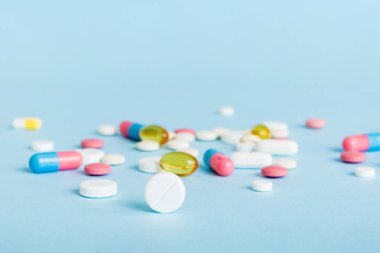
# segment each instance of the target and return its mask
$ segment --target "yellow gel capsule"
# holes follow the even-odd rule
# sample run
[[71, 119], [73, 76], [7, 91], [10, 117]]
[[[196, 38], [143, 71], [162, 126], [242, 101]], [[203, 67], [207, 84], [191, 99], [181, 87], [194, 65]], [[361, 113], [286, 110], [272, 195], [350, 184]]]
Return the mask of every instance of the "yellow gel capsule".
[[17, 129], [38, 130], [42, 127], [42, 121], [38, 118], [17, 118], [13, 120], [13, 127]]
[[169, 135], [167, 131], [167, 130], [160, 126], [156, 125], [149, 125], [142, 128], [139, 133], [141, 140], [146, 140], [158, 142], [161, 145], [165, 144], [169, 139]]
[[264, 125], [256, 125], [253, 129], [252, 127], [251, 133], [254, 135], [258, 136], [262, 139], [269, 139], [271, 136], [270, 130]]
[[171, 152], [162, 156], [160, 160], [160, 165], [161, 169], [167, 172], [171, 172], [180, 176], [185, 177], [183, 176], [188, 176], [195, 172], [196, 171], [198, 167], [198, 163], [196, 158], [191, 155], [187, 153], [181, 152]]

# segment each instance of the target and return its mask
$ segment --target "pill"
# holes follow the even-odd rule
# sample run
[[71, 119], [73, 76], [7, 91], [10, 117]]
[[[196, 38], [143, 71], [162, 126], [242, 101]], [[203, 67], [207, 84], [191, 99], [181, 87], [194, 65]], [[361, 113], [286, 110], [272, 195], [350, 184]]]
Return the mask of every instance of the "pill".
[[193, 142], [195, 139], [195, 135], [191, 133], [185, 132], [179, 132], [181, 133], [176, 133], [175, 138], [174, 136], [174, 140], [178, 140], [188, 142]]
[[230, 130], [227, 128], [221, 127], [217, 127], [219, 128], [215, 128], [212, 130], [218, 137], [219, 138], [220, 138], [222, 134]]
[[244, 134], [242, 131], [230, 131], [223, 133], [221, 136], [221, 141], [227, 144], [231, 144], [235, 145], [240, 142], [240, 140]]
[[357, 177], [368, 178], [374, 178], [376, 174], [376, 172], [374, 168], [361, 166], [362, 167], [357, 167], [355, 170], [355, 174]]
[[49, 140], [38, 140], [33, 142], [32, 141], [31, 148], [32, 150], [38, 152], [49, 152], [54, 150], [54, 142]]
[[229, 117], [234, 115], [235, 114], [235, 110], [234, 107], [230, 106], [221, 106], [218, 111], [220, 115], [221, 115], [225, 117]]
[[40, 129], [42, 127], [42, 123], [41, 119], [34, 117], [28, 117], [26, 118], [15, 118], [12, 123], [13, 127], [16, 129], [37, 130]]
[[308, 119], [305, 123], [306, 126], [311, 129], [321, 129], [325, 127], [326, 125], [326, 121], [322, 119], [318, 118], [311, 118], [313, 119]]
[[106, 164], [98, 163], [92, 163], [94, 164], [89, 164], [85, 166], [84, 170], [86, 174], [91, 175], [97, 176], [101, 175], [105, 175], [110, 173], [111, 169], [110, 165]]
[[169, 140], [171, 140], [175, 138], [175, 132], [173, 131], [168, 131], [169, 136]]
[[205, 130], [203, 131], [198, 131], [196, 134], [196, 138], [200, 141], [213, 141], [217, 139], [218, 137], [218, 135], [212, 131], [209, 131]]
[[195, 130], [188, 128], [178, 128], [180, 129], [176, 129], [174, 132], [177, 134], [184, 133], [188, 133], [194, 135], [196, 134]]
[[376, 151], [380, 150], [380, 133], [370, 133], [368, 134], [356, 135], [348, 136], [343, 140], [343, 144], [342, 145], [344, 150], [349, 151]]
[[144, 141], [137, 142], [136, 147], [138, 150], [143, 151], [154, 151], [159, 150], [160, 146], [160, 144], [158, 142], [146, 140], [142, 140]]
[[105, 136], [112, 136], [116, 134], [116, 127], [114, 125], [106, 124], [104, 125], [99, 126], [98, 131], [99, 134]]
[[29, 166], [31, 170], [35, 173], [57, 172], [63, 170], [72, 170], [77, 169], [81, 166], [82, 162], [82, 157], [80, 153], [75, 151], [65, 151], [63, 152], [59, 152], [37, 153], [32, 155], [29, 161]]
[[231, 159], [230, 159], [222, 153], [217, 151], [213, 149], [210, 149], [205, 152], [203, 160], [204, 160], [205, 164], [209, 167], [217, 174], [221, 176], [228, 176], [233, 173], [234, 169], [234, 165]]
[[256, 146], [256, 144], [252, 143], [247, 143], [241, 142], [237, 144], [236, 145], [236, 150], [242, 152], [249, 152], [253, 151]]
[[171, 172], [179, 176], [188, 176], [195, 172], [196, 171], [198, 167], [198, 163], [196, 158], [191, 155], [187, 153], [181, 152], [171, 152], [162, 156], [160, 160], [160, 166], [162, 170], [167, 172]]
[[245, 134], [241, 137], [240, 142], [245, 143], [251, 143], [255, 144], [259, 142], [261, 139], [261, 138], [257, 136], [250, 133], [246, 133], [248, 134]]
[[180, 152], [184, 152], [190, 154], [195, 157], [198, 157], [199, 155], [199, 150], [194, 148], [182, 148], [184, 149], [180, 149], [174, 150]]
[[273, 183], [271, 181], [265, 180], [253, 180], [252, 185], [252, 189], [255, 191], [261, 192], [272, 191], [273, 187]]
[[289, 137], [289, 133], [288, 130], [273, 130], [275, 131], [271, 131], [271, 138], [276, 139], [287, 139]]
[[365, 161], [366, 159], [366, 158], [365, 154], [360, 152], [354, 151], [345, 151], [341, 153], [340, 157], [343, 162], [350, 163], [361, 163]]
[[247, 168], [261, 168], [272, 164], [272, 157], [269, 153], [259, 152], [253, 152], [249, 153], [245, 152], [233, 152], [230, 157], [233, 162], [235, 166], [235, 168], [239, 168], [243, 169]]
[[269, 166], [263, 167], [261, 170], [262, 175], [266, 177], [273, 178], [278, 178], [283, 177], [287, 175], [288, 171], [287, 169], [281, 166], [277, 165], [271, 165]]
[[160, 163], [161, 156], [153, 156], [151, 157], [145, 157], [140, 159], [139, 162], [139, 170], [146, 173], [157, 173], [161, 171], [160, 167]]
[[181, 207], [185, 199], [185, 188], [184, 184], [180, 178], [176, 175], [172, 173], [168, 172], [160, 172], [149, 179], [145, 187], [145, 200], [149, 207], [155, 211], [161, 213], [170, 213], [175, 211]]
[[254, 126], [251, 131], [251, 134], [255, 135], [261, 138], [262, 139], [269, 139], [271, 137], [271, 133], [268, 127], [264, 126], [266, 125], [259, 124], [259, 125]]
[[166, 144], [166, 147], [173, 150], [177, 150], [182, 149], [189, 148], [190, 146], [189, 142], [184, 141], [175, 139], [170, 141], [169, 140]]
[[295, 159], [283, 157], [278, 157], [280, 158], [273, 158], [273, 160], [272, 164], [274, 165], [278, 165], [283, 167], [287, 169], [295, 169], [297, 166], [297, 161]]
[[82, 148], [90, 148], [99, 149], [103, 147], [104, 143], [104, 141], [100, 139], [92, 138], [90, 139], [85, 139], [81, 141], [81, 144]]
[[266, 121], [262, 122], [262, 125], [266, 126], [271, 132], [274, 131], [288, 131], [288, 125], [286, 123], [279, 121]]
[[129, 121], [122, 121], [119, 126], [119, 130], [122, 136], [123, 136], [126, 138], [136, 141], [140, 141], [141, 139], [139, 134], [141, 130], [143, 127], [144, 126], [138, 123], [134, 123]]
[[261, 140], [257, 145], [256, 149], [261, 152], [265, 152], [269, 153], [273, 155], [293, 155], [297, 154], [299, 149], [298, 145], [295, 141], [291, 140], [285, 140], [269, 139], [267, 140]]
[[86, 180], [80, 183], [79, 190], [79, 194], [84, 197], [91, 198], [104, 198], [111, 197], [117, 194], [117, 183], [111, 180], [103, 179], [93, 179], [91, 180]]
[[160, 126], [156, 125], [149, 125], [142, 128], [139, 133], [140, 139], [144, 141], [146, 140], [149, 141], [154, 141], [160, 144], [161, 145], [165, 144], [169, 139], [169, 135], [168, 131], [164, 128]]
[[85, 165], [95, 163], [99, 163], [104, 155], [104, 151], [103, 151], [99, 149], [94, 149], [88, 148], [86, 149], [78, 149], [77, 152], [78, 152], [82, 155], [83, 161], [81, 162]]
[[125, 156], [120, 154], [107, 154], [103, 156], [101, 160], [101, 163], [107, 164], [113, 166], [120, 165], [125, 163]]

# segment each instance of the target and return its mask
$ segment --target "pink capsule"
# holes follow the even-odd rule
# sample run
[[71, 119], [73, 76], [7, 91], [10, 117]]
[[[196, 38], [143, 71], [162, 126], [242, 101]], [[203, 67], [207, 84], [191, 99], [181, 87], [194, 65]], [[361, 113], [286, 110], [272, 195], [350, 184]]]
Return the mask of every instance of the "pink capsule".
[[99, 148], [99, 149], [103, 147], [104, 143], [104, 141], [100, 139], [92, 138], [94, 139], [86, 139], [81, 142], [81, 146], [84, 148]]
[[342, 145], [344, 150], [349, 151], [366, 151], [370, 149], [370, 139], [367, 134], [364, 134], [360, 135], [355, 135], [346, 137], [343, 141], [343, 143]]
[[263, 176], [271, 178], [277, 178], [286, 176], [288, 174], [288, 170], [285, 168], [281, 166], [275, 165], [270, 165], [272, 166], [267, 166], [262, 168], [261, 172]]
[[365, 161], [366, 159], [366, 157], [364, 153], [353, 151], [345, 151], [341, 153], [341, 159], [343, 162], [350, 163], [361, 163]]
[[210, 160], [210, 166], [212, 170], [216, 173], [221, 176], [228, 176], [233, 173], [234, 169], [234, 165], [232, 161], [227, 157], [221, 153], [217, 153], [213, 155]]

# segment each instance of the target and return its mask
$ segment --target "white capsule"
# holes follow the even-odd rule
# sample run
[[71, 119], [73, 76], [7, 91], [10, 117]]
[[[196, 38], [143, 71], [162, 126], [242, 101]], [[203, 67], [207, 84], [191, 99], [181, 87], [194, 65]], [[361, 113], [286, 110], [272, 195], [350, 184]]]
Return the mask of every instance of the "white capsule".
[[198, 131], [196, 134], [197, 139], [200, 141], [213, 141], [217, 139], [218, 137], [218, 135], [212, 131]]
[[260, 168], [271, 165], [272, 163], [272, 157], [269, 153], [259, 152], [253, 152], [249, 153], [245, 152], [234, 152], [230, 157], [233, 162], [235, 166], [235, 168], [243, 168], [241, 169], [248, 168]]
[[288, 131], [288, 125], [286, 123], [278, 121], [265, 121], [261, 123], [266, 126], [271, 132], [274, 131]]
[[195, 139], [195, 135], [187, 132], [181, 132], [176, 134], [175, 135], [174, 140], [178, 140], [188, 142], [193, 142]]
[[261, 140], [257, 145], [257, 151], [265, 152], [269, 153], [273, 155], [294, 155], [298, 153], [298, 145], [295, 141], [289, 140], [281, 140], [269, 139], [267, 140]]
[[221, 127], [217, 127], [219, 128], [215, 128], [212, 130], [218, 137], [219, 139], [221, 136], [221, 135], [230, 130], [227, 128]]
[[235, 145], [239, 143], [240, 141], [240, 140], [244, 134], [242, 131], [229, 131], [222, 134], [221, 137], [222, 142], [229, 144], [231, 144]]
[[29, 117], [27, 118], [15, 118], [12, 123], [13, 128], [17, 129], [36, 130], [40, 129], [42, 126], [42, 122], [40, 118], [33, 117]]
[[79, 152], [81, 154], [82, 158], [82, 164], [85, 165], [95, 163], [99, 163], [104, 155], [104, 151], [100, 150], [101, 149], [86, 148], [84, 149], [78, 149], [77, 152]]
[[34, 141], [31, 145], [31, 149], [34, 151], [39, 152], [46, 152], [53, 151], [54, 149], [54, 142], [49, 140], [36, 140], [38, 141]]
[[271, 181], [265, 180], [254, 180], [252, 183], [252, 189], [259, 192], [272, 191], [273, 187], [273, 183]]
[[113, 196], [117, 194], [117, 183], [111, 180], [103, 179], [93, 179], [91, 180], [86, 180], [81, 183], [79, 187], [79, 194], [85, 197], [92, 198], [104, 198]]
[[219, 114], [225, 117], [229, 117], [234, 115], [235, 111], [234, 107], [230, 106], [221, 106], [219, 109]]
[[161, 158], [161, 156], [153, 156], [151, 157], [145, 157], [139, 160], [139, 170], [146, 173], [157, 173], [161, 171], [159, 162]]
[[170, 149], [175, 150], [189, 148], [190, 146], [189, 142], [179, 140], [175, 139], [170, 141], [169, 141], [166, 143], [166, 147]]
[[116, 134], [116, 127], [112, 125], [108, 124], [103, 125], [99, 126], [98, 131], [99, 134], [105, 136], [112, 136]]
[[187, 153], [195, 157], [198, 157], [199, 155], [199, 150], [194, 148], [185, 148], [181, 149], [178, 149], [175, 151]]
[[145, 152], [151, 151], [155, 151], [159, 150], [160, 146], [158, 142], [146, 140], [141, 141], [136, 143], [136, 148], [141, 151], [147, 151]]
[[355, 174], [357, 177], [368, 178], [374, 178], [376, 174], [376, 172], [374, 168], [370, 167], [360, 166], [355, 169]]
[[297, 161], [295, 159], [284, 157], [280, 157], [276, 158], [273, 158], [273, 165], [278, 165], [288, 169], [295, 169], [297, 166]]
[[236, 144], [236, 150], [242, 152], [249, 152], [253, 151], [256, 145], [257, 144], [251, 143], [245, 143], [241, 142], [241, 143]]
[[245, 143], [251, 143], [256, 144], [262, 139], [259, 136], [253, 135], [249, 133], [244, 134], [241, 138], [240, 141], [240, 142]]
[[121, 165], [125, 163], [125, 156], [120, 154], [107, 154], [103, 156], [101, 160], [101, 163], [107, 164], [113, 166], [117, 165]]

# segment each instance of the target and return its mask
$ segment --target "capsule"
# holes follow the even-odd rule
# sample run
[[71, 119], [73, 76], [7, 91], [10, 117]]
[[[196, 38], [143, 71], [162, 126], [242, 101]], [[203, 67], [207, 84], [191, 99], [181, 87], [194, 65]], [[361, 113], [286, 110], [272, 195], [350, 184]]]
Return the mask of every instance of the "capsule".
[[198, 163], [196, 159], [196, 158], [189, 154], [184, 152], [171, 152], [162, 156], [159, 163], [162, 170], [167, 172], [171, 172], [179, 176], [188, 176], [195, 172], [196, 171], [198, 167]]
[[234, 170], [234, 164], [231, 159], [227, 157], [222, 153], [214, 149], [210, 149], [205, 152], [203, 159], [206, 165], [212, 169], [215, 173], [221, 176], [229, 176]]
[[344, 150], [349, 151], [361, 151], [359, 152], [368, 151], [376, 151], [380, 150], [380, 133], [370, 133], [368, 134], [356, 135], [348, 136], [344, 139], [342, 145]]
[[261, 138], [262, 139], [269, 139], [271, 137], [271, 133], [268, 127], [264, 125], [260, 124], [258, 125], [257, 125], [251, 129], [251, 134], [255, 135]]
[[269, 140], [261, 140], [257, 145], [257, 151], [271, 153], [269, 154], [276, 155], [285, 155], [283, 156], [290, 155], [294, 155], [298, 153], [299, 148], [297, 142], [296, 142], [292, 140], [272, 139], [267, 139]]
[[20, 129], [33, 130], [37, 130], [41, 128], [42, 127], [42, 123], [41, 119], [32, 117], [27, 117], [29, 118], [17, 118], [13, 120], [12, 124], [15, 129]]
[[139, 134], [141, 130], [144, 126], [142, 124], [130, 122], [131, 121], [124, 121], [120, 123], [119, 128], [120, 133], [126, 138], [136, 141], [141, 141], [141, 139]]
[[142, 128], [139, 133], [139, 136], [141, 140], [147, 140], [157, 142], [161, 145], [165, 144], [169, 139], [169, 134], [167, 131], [167, 130], [160, 126], [156, 125], [149, 125]]
[[29, 161], [29, 166], [31, 170], [35, 173], [42, 173], [55, 172], [65, 170], [73, 170], [77, 169], [81, 166], [82, 162], [82, 157], [80, 153], [75, 151], [67, 151], [63, 152], [59, 152], [37, 153], [32, 155]]

